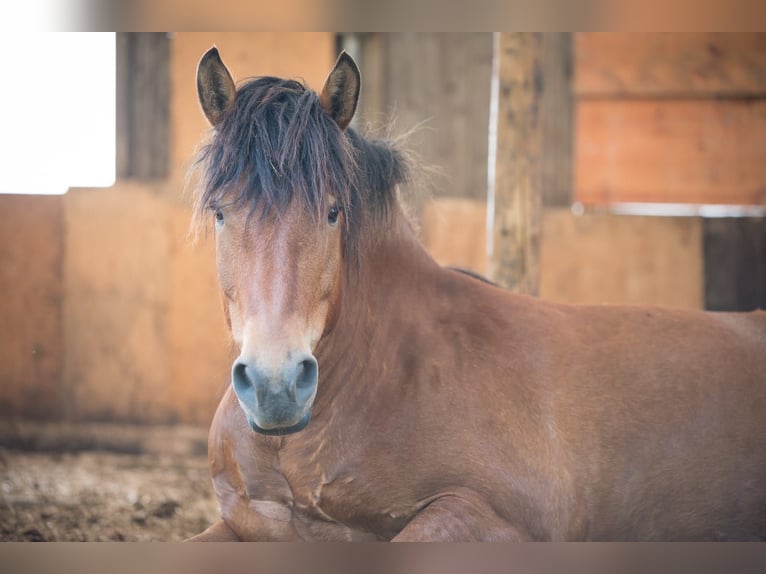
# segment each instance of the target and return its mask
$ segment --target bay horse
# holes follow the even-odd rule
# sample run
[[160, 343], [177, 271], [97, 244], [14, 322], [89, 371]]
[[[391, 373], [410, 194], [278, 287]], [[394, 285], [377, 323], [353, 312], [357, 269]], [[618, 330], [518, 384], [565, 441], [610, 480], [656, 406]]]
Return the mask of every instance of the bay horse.
[[667, 309], [645, 306], [569, 306], [515, 294], [465, 273], [439, 266], [424, 249], [398, 200], [398, 189], [408, 178], [407, 156], [393, 143], [365, 138], [349, 126], [360, 94], [360, 72], [351, 57], [342, 52], [319, 94], [292, 80], [261, 76], [237, 86], [214, 46], [201, 58], [197, 72], [198, 97], [213, 131], [198, 160], [202, 183], [195, 195], [196, 216], [214, 225], [217, 265], [225, 317], [239, 353], [209, 432], [209, 460], [222, 518], [192, 540], [374, 540], [413, 541], [583, 540], [754, 540], [766, 538], [766, 312], [737, 314]]

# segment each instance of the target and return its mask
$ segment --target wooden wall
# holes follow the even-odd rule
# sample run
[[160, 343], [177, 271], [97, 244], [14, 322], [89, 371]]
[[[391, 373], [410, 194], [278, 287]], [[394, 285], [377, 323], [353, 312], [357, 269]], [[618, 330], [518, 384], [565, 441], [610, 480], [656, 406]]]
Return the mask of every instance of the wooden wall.
[[[574, 199], [588, 205], [604, 206], [624, 202], [639, 202], [735, 205], [766, 209], [766, 34], [606, 34], [582, 33], [575, 36], [574, 94], [576, 123]], [[717, 310], [747, 310], [766, 306], [766, 261], [762, 247], [766, 241], [766, 219], [762, 218], [705, 218], [699, 226], [703, 274], [703, 306]]]
[[575, 196], [581, 203], [601, 205], [620, 202], [664, 202], [766, 205], [766, 34], [610, 34], [582, 33], [576, 35], [575, 48], [576, 149]]

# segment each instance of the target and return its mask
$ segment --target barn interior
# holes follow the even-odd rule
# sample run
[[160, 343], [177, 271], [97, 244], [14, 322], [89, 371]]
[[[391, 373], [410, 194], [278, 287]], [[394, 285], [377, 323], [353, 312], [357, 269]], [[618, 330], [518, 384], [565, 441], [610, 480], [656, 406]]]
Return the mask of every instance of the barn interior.
[[472, 269], [514, 290], [565, 303], [605, 305], [649, 304], [716, 311], [766, 309], [766, 34], [480, 33], [120, 33], [116, 33], [116, 182], [107, 188], [74, 187], [59, 195], [0, 193], [0, 540], [180, 540], [201, 530], [217, 511], [206, 465], [206, 433], [236, 355], [222, 313], [211, 234], [192, 236], [189, 168], [209, 128], [199, 108], [194, 80], [198, 58], [214, 44], [238, 81], [257, 74], [299, 78], [318, 90], [342, 48], [360, 64], [363, 86], [354, 128], [380, 135], [407, 136], [407, 145], [418, 159], [417, 177], [404, 197], [425, 246], [439, 263]]

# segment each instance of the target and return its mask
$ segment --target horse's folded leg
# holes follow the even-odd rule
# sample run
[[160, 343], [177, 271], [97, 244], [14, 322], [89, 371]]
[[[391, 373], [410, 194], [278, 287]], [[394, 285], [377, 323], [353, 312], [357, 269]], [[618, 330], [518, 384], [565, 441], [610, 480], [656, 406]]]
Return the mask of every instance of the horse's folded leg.
[[184, 542], [228, 542], [239, 541], [240, 539], [222, 519], [217, 521], [201, 533], [185, 540]]
[[482, 541], [521, 541], [529, 539], [521, 531], [500, 517], [488, 503], [474, 492], [462, 491], [445, 494], [437, 498], [420, 511], [392, 541], [397, 542], [419, 542], [432, 541], [455, 542]]

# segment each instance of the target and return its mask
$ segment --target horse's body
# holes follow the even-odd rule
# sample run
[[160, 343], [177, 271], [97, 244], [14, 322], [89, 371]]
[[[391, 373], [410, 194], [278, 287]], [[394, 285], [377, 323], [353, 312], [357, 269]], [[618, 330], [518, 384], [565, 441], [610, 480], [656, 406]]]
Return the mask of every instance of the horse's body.
[[[276, 423], [249, 404], [235, 365], [233, 383], [219, 405], [210, 433], [209, 452], [214, 483], [223, 518], [195, 540], [363, 540], [766, 539], [766, 313], [708, 313], [647, 307], [565, 306], [514, 294], [470, 276], [438, 266], [423, 249], [395, 202], [391, 203], [385, 233], [359, 247], [360, 266], [349, 273], [339, 264], [320, 332], [310, 346], [321, 376], [306, 427], [303, 410]], [[272, 346], [271, 337], [253, 338], [266, 327], [252, 327], [238, 295], [224, 285], [228, 321], [245, 357], [238, 364], [250, 365], [259, 345]], [[219, 273], [228, 248], [219, 244]], [[244, 241], [261, 241], [245, 232]]]

